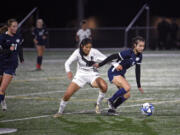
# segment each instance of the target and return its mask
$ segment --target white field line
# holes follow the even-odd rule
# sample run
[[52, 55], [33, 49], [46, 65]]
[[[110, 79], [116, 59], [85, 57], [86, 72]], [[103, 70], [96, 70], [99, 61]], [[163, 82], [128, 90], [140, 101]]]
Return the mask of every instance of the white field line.
[[34, 119], [45, 118], [50, 116], [52, 115], [42, 115], [42, 116], [28, 117], [19, 119], [5, 120], [0, 121], [1, 123], [10, 122], [18, 121], [29, 120]]
[[[12, 98], [24, 96], [32, 96], [41, 95], [50, 94], [59, 93], [63, 93], [67, 90], [63, 90], [53, 91], [51, 90], [47, 92], [43, 92], [31, 93], [24, 94], [14, 95], [7, 95], [6, 98]], [[89, 91], [90, 90], [91, 91], [98, 90], [98, 88], [83, 88], [78, 91]], [[171, 91], [174, 90], [179, 90], [179, 88], [175, 88], [174, 86], [174, 88], [164, 87], [163, 89], [165, 90], [166, 89], [170, 89]], [[114, 90], [118, 89], [114, 86], [112, 85], [108, 87], [109, 90], [108, 91], [109, 93], [110, 89], [116, 89]], [[151, 85], [149, 84], [151, 83], [147, 83], [147, 87], [148, 86], [155, 86], [151, 84]], [[130, 86], [135, 87], [137, 86], [135, 85], [137, 84], [133, 84]], [[157, 89], [161, 89], [163, 88], [155, 88], [157, 91]], [[143, 86], [146, 86], [146, 84], [143, 83]], [[136, 89], [138, 88], [134, 88]]]
[[[51, 116], [53, 115], [43, 115], [41, 116], [30, 117], [15, 119], [5, 120], [1, 120], [0, 123], [14, 122], [19, 121], [29, 120], [42, 118], [46, 118]], [[179, 100], [166, 101], [162, 101], [151, 103], [153, 104], [156, 105], [154, 104], [159, 105], [157, 104], [171, 103], [180, 102], [180, 98]], [[94, 112], [91, 110], [86, 111], [88, 110], [84, 111], [77, 112], [67, 113], [63, 113], [66, 114], [70, 115], [73, 114], [81, 114], [90, 112]], [[134, 104], [136, 105], [121, 106], [121, 108], [135, 107], [143, 105], [141, 104]], [[105, 110], [109, 109], [107, 108], [103, 109]]]
[[[6, 98], [15, 98], [15, 97], [21, 97], [21, 96], [36, 96], [36, 95], [44, 95], [44, 94], [64, 93], [66, 90], [59, 90], [59, 91], [49, 91], [49, 92], [37, 92], [37, 93], [28, 93], [28, 94], [21, 94], [21, 95], [9, 95], [9, 96], [6, 96]], [[92, 90], [90, 90], [91, 88], [83, 88], [78, 91], [89, 91], [89, 90], [92, 91], [92, 90], [97, 90], [98, 88], [92, 88]], [[111, 88], [111, 87], [110, 87]], [[113, 87], [112, 88], [113, 88]]]

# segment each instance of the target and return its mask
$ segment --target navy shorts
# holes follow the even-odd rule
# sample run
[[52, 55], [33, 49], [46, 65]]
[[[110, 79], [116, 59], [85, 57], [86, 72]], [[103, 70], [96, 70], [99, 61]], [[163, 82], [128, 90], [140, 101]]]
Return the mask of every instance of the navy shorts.
[[16, 75], [15, 72], [16, 74], [16, 70], [17, 66], [13, 64], [9, 65], [8, 63], [8, 65], [0, 63], [0, 76], [3, 76], [4, 72], [6, 74], [12, 75]]
[[38, 44], [36, 45], [42, 46], [46, 46], [47, 44], [47, 40], [38, 40]]
[[110, 82], [112, 83], [112, 81], [114, 77], [115, 76], [119, 76], [120, 75], [124, 77], [125, 77], [126, 70], [122, 70], [118, 71], [115, 69], [114, 69], [113, 65], [108, 71], [108, 77]]

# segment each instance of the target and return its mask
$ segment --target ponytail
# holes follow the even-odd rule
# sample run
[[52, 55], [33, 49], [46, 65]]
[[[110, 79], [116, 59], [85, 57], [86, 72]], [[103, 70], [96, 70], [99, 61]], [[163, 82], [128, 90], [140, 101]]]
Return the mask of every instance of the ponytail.
[[145, 41], [145, 39], [144, 38], [140, 36], [137, 36], [133, 38], [132, 41], [132, 48], [134, 48], [135, 43], [137, 46], [138, 41], [146, 42]]
[[16, 19], [9, 19], [7, 22], [7, 24], [0, 28], [0, 34], [2, 34], [4, 33], [8, 30], [8, 26], [9, 28], [13, 22], [17, 22]]
[[92, 40], [88, 38], [86, 38], [82, 40], [80, 44], [80, 49], [79, 49], [81, 57], [82, 57], [82, 59], [86, 64], [86, 66], [91, 66], [96, 62], [92, 61], [88, 61], [88, 60], [84, 58], [85, 53], [84, 53], [82, 48], [86, 45], [90, 43], [91, 44], [92, 44]]
[[1, 34], [5, 33], [8, 29], [7, 25], [5, 25], [1, 27], [0, 30], [0, 34]]

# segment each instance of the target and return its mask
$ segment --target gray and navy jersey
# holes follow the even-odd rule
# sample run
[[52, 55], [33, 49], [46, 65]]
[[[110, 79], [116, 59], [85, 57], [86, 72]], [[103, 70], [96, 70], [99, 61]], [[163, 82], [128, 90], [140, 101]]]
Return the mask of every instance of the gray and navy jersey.
[[[18, 64], [18, 55], [21, 61], [23, 59], [23, 55], [22, 46], [23, 40], [20, 34], [16, 34], [12, 36], [11, 36], [6, 33], [2, 34], [0, 36], [0, 59], [3, 60], [14, 62], [14, 64]], [[10, 47], [13, 46], [15, 47], [15, 50], [14, 51], [10, 51]]]
[[35, 28], [32, 33], [32, 34], [37, 41], [42, 42], [44, 40], [43, 37], [44, 36], [48, 36], [48, 30], [47, 32], [46, 28]]
[[121, 66], [122, 64], [123, 69], [127, 69], [137, 64], [141, 64], [142, 60], [142, 55], [143, 54], [139, 53], [136, 55], [132, 49], [127, 49], [129, 50], [125, 50], [119, 53], [119, 59], [118, 57], [117, 61]]
[[126, 70], [135, 65], [136, 65], [136, 70], [135, 68], [136, 74], [136, 78], [137, 84], [139, 88], [141, 87], [140, 78], [140, 65], [142, 61], [142, 55], [141, 53], [135, 54], [133, 50], [132, 49], [128, 49], [126, 50], [125, 50], [119, 53], [113, 54], [108, 57], [103, 61], [100, 63], [99, 64], [100, 67], [113, 60], [116, 60], [117, 64], [118, 63], [124, 68], [120, 71], [116, 71], [116, 67], [111, 67], [112, 71], [111, 73], [114, 74], [113, 72], [116, 72], [117, 74], [117, 75], [121, 72], [123, 72], [123, 77], [126, 72]]

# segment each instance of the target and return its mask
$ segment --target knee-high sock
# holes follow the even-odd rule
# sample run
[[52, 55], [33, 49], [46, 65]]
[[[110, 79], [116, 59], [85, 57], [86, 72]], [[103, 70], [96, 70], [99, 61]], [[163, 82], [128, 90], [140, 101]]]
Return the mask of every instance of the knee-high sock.
[[63, 113], [65, 108], [67, 104], [67, 101], [65, 101], [62, 99], [60, 103], [60, 107], [59, 108], [58, 113]]
[[97, 99], [97, 105], [99, 105], [101, 103], [105, 96], [105, 93], [104, 93], [100, 91], [99, 90], [99, 95]]
[[5, 95], [1, 94], [0, 95], [0, 102], [4, 100], [5, 99]]
[[42, 58], [42, 56], [38, 56], [37, 59], [37, 64], [41, 65], [42, 63], [43, 56]]
[[127, 92], [124, 88], [122, 88], [117, 91], [116, 92], [109, 100], [112, 102], [113, 102], [119, 97], [123, 95]]
[[128, 99], [124, 98], [124, 95], [123, 95], [119, 97], [118, 98], [114, 103], [114, 107], [116, 108]]

